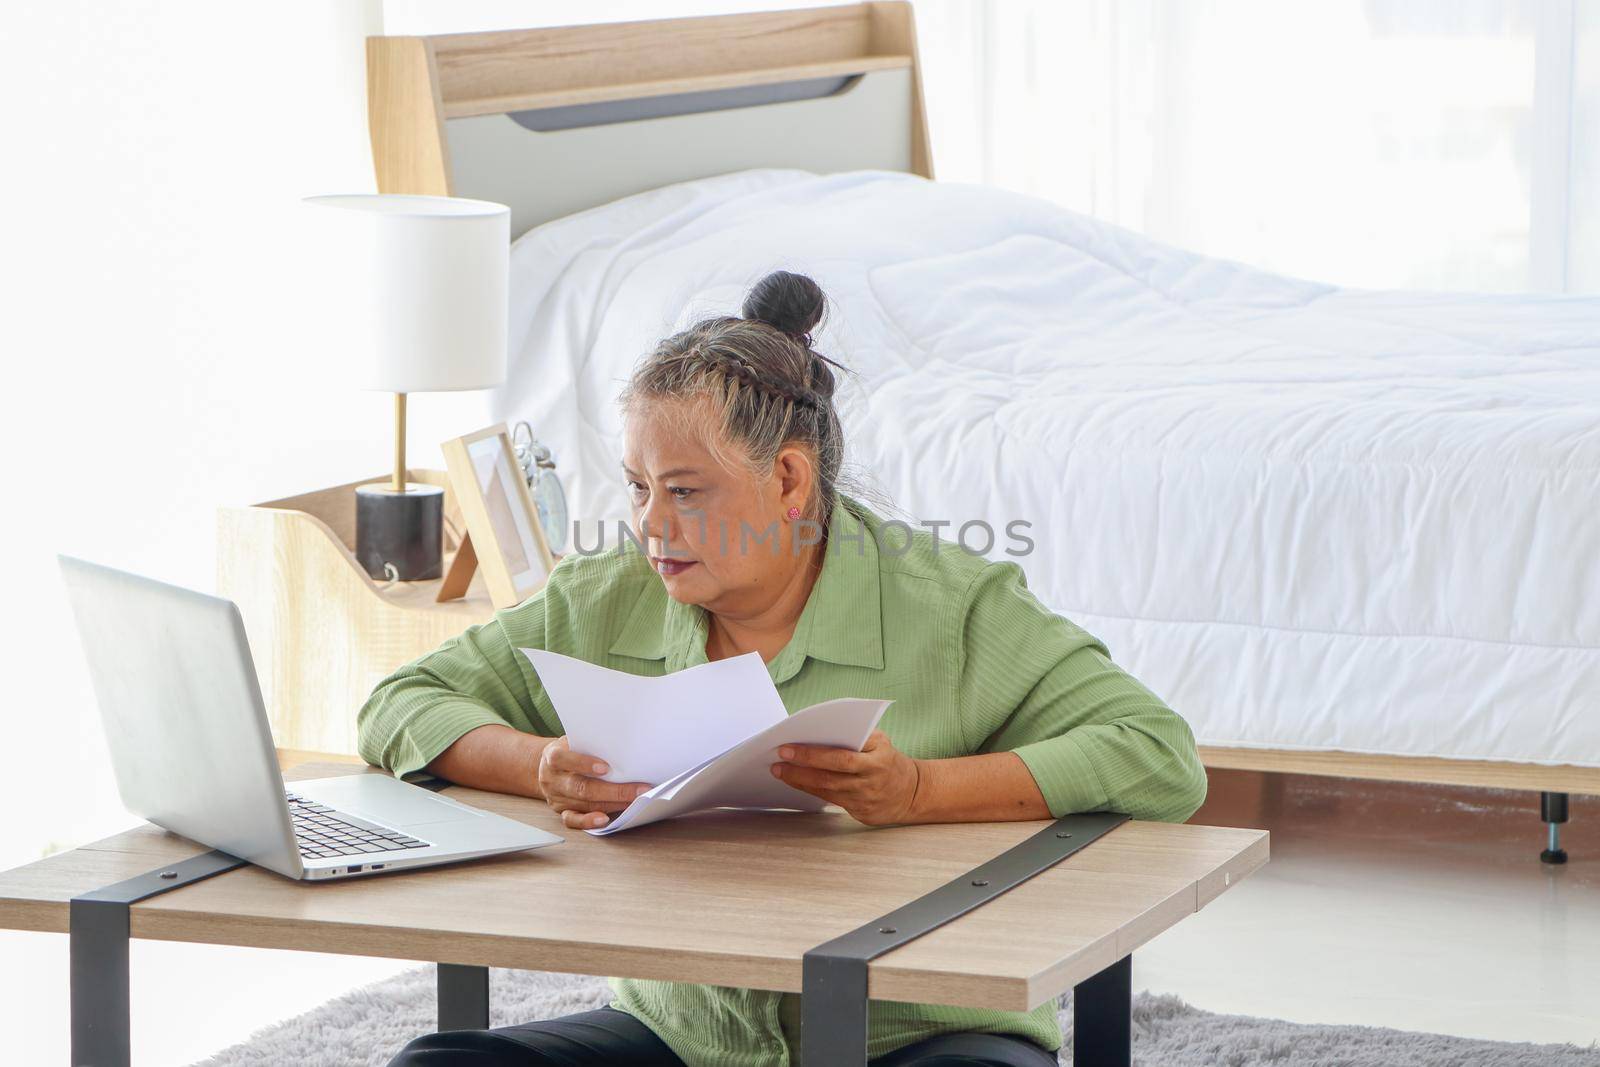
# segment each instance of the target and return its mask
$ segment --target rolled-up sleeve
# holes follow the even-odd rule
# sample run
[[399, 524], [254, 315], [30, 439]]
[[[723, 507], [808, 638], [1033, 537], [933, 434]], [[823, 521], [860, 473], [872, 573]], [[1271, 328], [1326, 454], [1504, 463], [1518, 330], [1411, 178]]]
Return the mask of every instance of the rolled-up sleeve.
[[1116, 664], [1101, 641], [1043, 606], [1027, 588], [1021, 568], [1010, 562], [994, 562], [976, 574], [966, 593], [960, 643], [962, 659], [960, 704], [963, 730], [975, 752], [1014, 751], [1029, 769], [1054, 816], [1093, 809], [1123, 812], [1140, 819], [1180, 822], [1192, 815], [1206, 797], [1206, 778], [1189, 725], [1161, 699]]
[[497, 724], [544, 736], [557, 736], [561, 729], [549, 701], [518, 648], [545, 648], [545, 601], [548, 585], [522, 604], [499, 612], [491, 620], [472, 627], [416, 661], [404, 665], [378, 684], [357, 714], [358, 752], [369, 764], [385, 768], [397, 776], [424, 768], [465, 733], [482, 725]]

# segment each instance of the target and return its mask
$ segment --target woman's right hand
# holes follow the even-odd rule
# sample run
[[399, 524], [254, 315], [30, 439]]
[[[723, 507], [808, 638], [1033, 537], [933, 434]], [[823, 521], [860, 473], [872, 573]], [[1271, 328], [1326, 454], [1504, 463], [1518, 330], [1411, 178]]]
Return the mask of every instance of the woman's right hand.
[[537, 768], [537, 780], [541, 793], [553, 809], [561, 814], [565, 826], [571, 829], [596, 829], [605, 825], [611, 815], [622, 811], [639, 795], [652, 787], [645, 783], [612, 783], [599, 778], [610, 770], [601, 759], [570, 750], [567, 738], [564, 734], [544, 746]]

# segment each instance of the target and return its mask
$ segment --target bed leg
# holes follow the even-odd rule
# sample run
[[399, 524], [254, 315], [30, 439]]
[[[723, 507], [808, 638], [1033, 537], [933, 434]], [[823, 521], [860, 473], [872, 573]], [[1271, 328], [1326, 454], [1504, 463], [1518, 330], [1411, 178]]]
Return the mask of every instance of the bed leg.
[[1560, 824], [1568, 822], [1568, 794], [1561, 792], [1541, 792], [1541, 819], [1546, 823], [1548, 835], [1547, 847], [1541, 852], [1540, 861], [1547, 864], [1565, 864], [1568, 858], [1566, 851], [1560, 847]]

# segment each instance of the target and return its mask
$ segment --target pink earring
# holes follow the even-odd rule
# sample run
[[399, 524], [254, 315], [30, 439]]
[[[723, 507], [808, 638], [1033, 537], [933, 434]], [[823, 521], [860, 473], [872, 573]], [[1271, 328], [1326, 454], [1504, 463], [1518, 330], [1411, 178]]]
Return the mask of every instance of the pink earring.
[[793, 521], [799, 518], [801, 514], [801, 510], [796, 506], [793, 506], [787, 510], [787, 516], [788, 520]]

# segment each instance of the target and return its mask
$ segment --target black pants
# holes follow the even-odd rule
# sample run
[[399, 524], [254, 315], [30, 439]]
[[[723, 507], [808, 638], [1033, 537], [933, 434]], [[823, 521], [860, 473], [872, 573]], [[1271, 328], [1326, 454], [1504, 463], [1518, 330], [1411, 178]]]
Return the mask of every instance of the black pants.
[[[413, 1040], [390, 1062], [389, 1067], [599, 1067], [684, 1067], [682, 1061], [643, 1023], [619, 1009], [607, 1007], [555, 1019], [487, 1030], [463, 1030], [434, 1033]], [[871, 1067], [1056, 1067], [1057, 1056], [1022, 1038], [989, 1034], [961, 1033], [936, 1036], [871, 1061]]]

